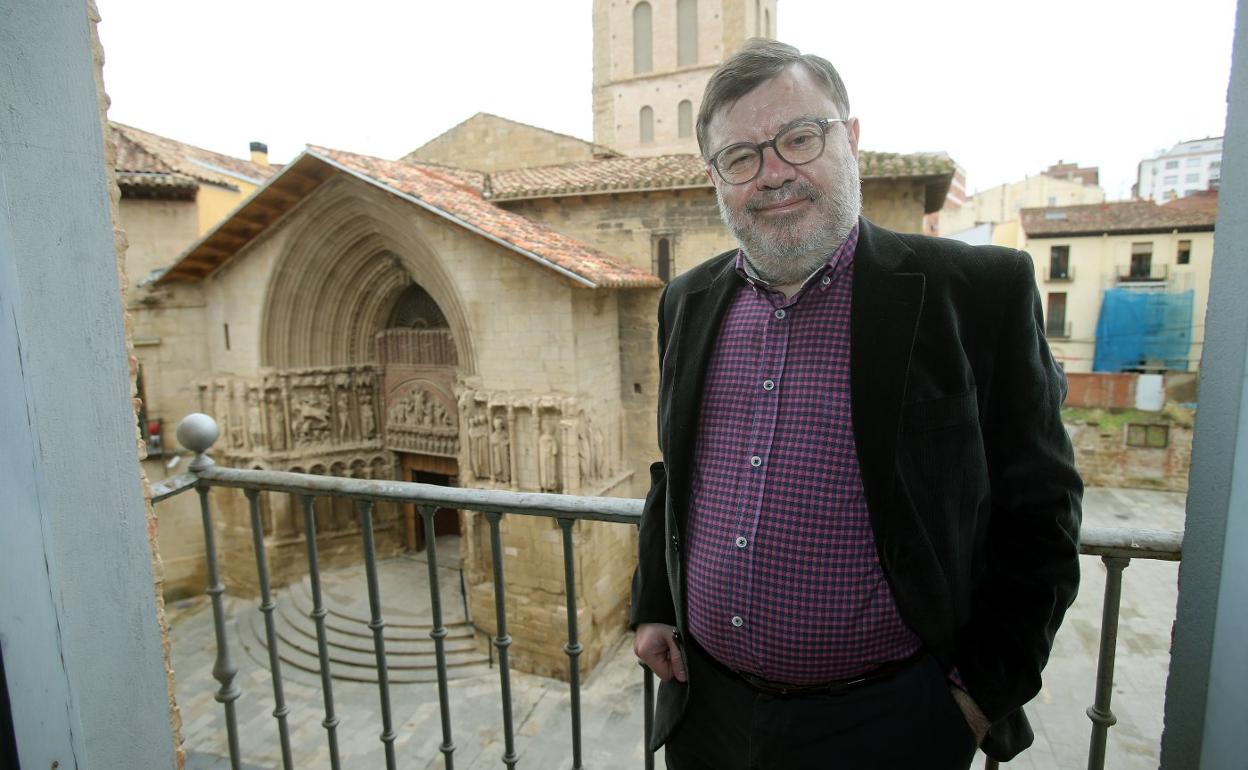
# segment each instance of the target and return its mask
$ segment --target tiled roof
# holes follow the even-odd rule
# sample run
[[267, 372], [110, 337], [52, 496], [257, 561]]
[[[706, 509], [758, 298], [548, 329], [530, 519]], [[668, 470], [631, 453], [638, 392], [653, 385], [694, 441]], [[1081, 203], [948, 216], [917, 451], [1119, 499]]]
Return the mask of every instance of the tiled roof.
[[1214, 189], [1195, 192], [1166, 202], [1162, 205], [1169, 209], [1204, 210], [1216, 213], [1218, 202], [1218, 191]]
[[148, 175], [134, 178], [152, 180], [154, 175], [169, 175], [180, 178], [176, 183], [185, 185], [187, 180], [235, 188], [240, 180], [260, 184], [278, 171], [280, 167], [266, 167], [241, 159], [197, 147], [122, 124], [110, 120], [109, 125], [117, 138], [118, 150], [116, 164], [119, 184], [123, 184], [122, 175], [129, 173]]
[[[486, 196], [493, 200], [524, 199], [568, 195], [700, 187], [711, 188], [703, 160], [696, 154], [675, 154], [651, 157], [626, 157], [599, 159], [566, 164], [501, 171], [488, 175]], [[859, 157], [862, 179], [928, 178], [953, 174], [955, 164], [948, 156], [940, 153], [905, 154], [862, 151]]]
[[225, 220], [188, 249], [159, 281], [198, 280], [221, 266], [333, 174], [345, 173], [379, 187], [521, 255], [588, 288], [661, 287], [659, 278], [627, 265], [598, 250], [525, 217], [507, 211], [483, 198], [478, 187], [481, 175], [432, 164], [394, 161], [311, 145], [286, 167], [292, 174], [278, 174], [246, 200]]
[[1174, 230], [1213, 230], [1217, 211], [1207, 208], [1192, 208], [1160, 206], [1151, 201], [1121, 201], [1060, 207], [1038, 208], [1026, 208], [1021, 210], [1022, 225], [1028, 237], [1044, 237], [1112, 233], [1138, 233]]
[[484, 199], [478, 189], [443, 167], [393, 161], [310, 145], [308, 151], [346, 169], [363, 175], [385, 187], [421, 202], [451, 219], [555, 269], [592, 286], [615, 288], [662, 286], [657, 277], [617, 261], [600, 251], [527, 218], [507, 211]]

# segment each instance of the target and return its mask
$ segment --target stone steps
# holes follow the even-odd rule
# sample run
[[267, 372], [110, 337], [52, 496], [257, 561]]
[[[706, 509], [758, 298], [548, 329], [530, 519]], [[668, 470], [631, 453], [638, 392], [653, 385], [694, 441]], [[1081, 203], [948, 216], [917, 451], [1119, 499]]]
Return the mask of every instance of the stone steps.
[[[437, 677], [435, 643], [430, 635], [433, 629], [429, 603], [427, 574], [409, 564], [409, 570], [380, 570], [383, 629], [388, 677], [391, 683], [435, 682]], [[327, 646], [331, 676], [335, 679], [374, 683], [378, 680], [366, 578], [360, 566], [321, 575]], [[274, 628], [282, 664], [319, 676], [320, 670], [316, 625], [310, 614], [313, 609], [310, 580], [306, 576], [301, 580], [275, 592]], [[444, 622], [447, 632], [444, 642], [448, 679], [459, 679], [490, 673], [488, 654], [478, 651], [473, 627], [465, 621], [456, 570], [440, 569]], [[240, 614], [237, 625], [242, 644], [257, 660], [267, 661], [267, 640], [264, 618], [257, 601]]]

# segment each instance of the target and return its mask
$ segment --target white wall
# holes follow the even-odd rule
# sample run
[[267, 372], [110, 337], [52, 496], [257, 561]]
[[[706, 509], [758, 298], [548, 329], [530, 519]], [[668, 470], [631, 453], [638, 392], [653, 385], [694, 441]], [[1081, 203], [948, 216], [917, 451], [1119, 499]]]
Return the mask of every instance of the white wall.
[[136, 449], [135, 418], [130, 402], [125, 344], [86, 4], [72, 1], [6, 0], [0, 18], [0, 280], [0, 505], [0, 641], [22, 768], [172, 768], [174, 761], [166, 687]]

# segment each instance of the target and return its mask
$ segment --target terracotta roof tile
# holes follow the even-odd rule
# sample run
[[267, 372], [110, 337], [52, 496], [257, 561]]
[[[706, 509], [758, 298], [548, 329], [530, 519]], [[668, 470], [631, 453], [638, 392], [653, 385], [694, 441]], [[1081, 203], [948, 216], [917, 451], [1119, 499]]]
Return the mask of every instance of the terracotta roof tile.
[[[675, 154], [662, 156], [608, 158], [557, 165], [518, 169], [491, 173], [487, 180], [487, 197], [493, 200], [523, 199], [567, 195], [699, 187], [709, 188], [712, 184], [706, 175], [704, 161], [696, 154]], [[954, 163], [947, 155], [936, 153], [901, 154], [863, 151], [860, 155], [860, 168], [863, 179], [874, 179], [939, 176], [953, 173]]]
[[252, 162], [197, 147], [122, 124], [110, 120], [109, 127], [116, 134], [118, 149], [116, 167], [117, 172], [134, 172], [146, 174], [179, 174], [182, 178], [235, 188], [241, 179], [258, 185], [279, 171], [280, 167], [259, 165]]
[[1160, 206], [1151, 201], [1121, 201], [1060, 207], [1038, 208], [1027, 208], [1020, 210], [1022, 225], [1028, 237], [1074, 236], [1086, 234], [1148, 232], [1172, 230], [1212, 230], [1216, 219], [1216, 209]]
[[346, 170], [366, 177], [383, 186], [415, 200], [521, 253], [594, 287], [617, 288], [662, 286], [660, 279], [648, 273], [618, 262], [607, 254], [524, 217], [507, 211], [484, 199], [471, 180], [440, 166], [387, 160], [326, 148], [310, 146], [307, 151]]

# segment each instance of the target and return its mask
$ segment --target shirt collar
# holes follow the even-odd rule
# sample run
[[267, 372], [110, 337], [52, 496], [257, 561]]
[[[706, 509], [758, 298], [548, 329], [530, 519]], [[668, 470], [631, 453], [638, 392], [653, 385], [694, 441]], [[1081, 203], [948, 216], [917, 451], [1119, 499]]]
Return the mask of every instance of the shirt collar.
[[[804, 280], [800, 289], [794, 294], [793, 298], [804, 291], [809, 284], [818, 276], [831, 273], [842, 263], [852, 263], [856, 250], [859, 234], [859, 224], [855, 223], [843, 242], [829, 255], [828, 259]], [[755, 288], [774, 291], [771, 285], [761, 278], [747, 258], [743, 249], [738, 249], [735, 264], [736, 272]]]

